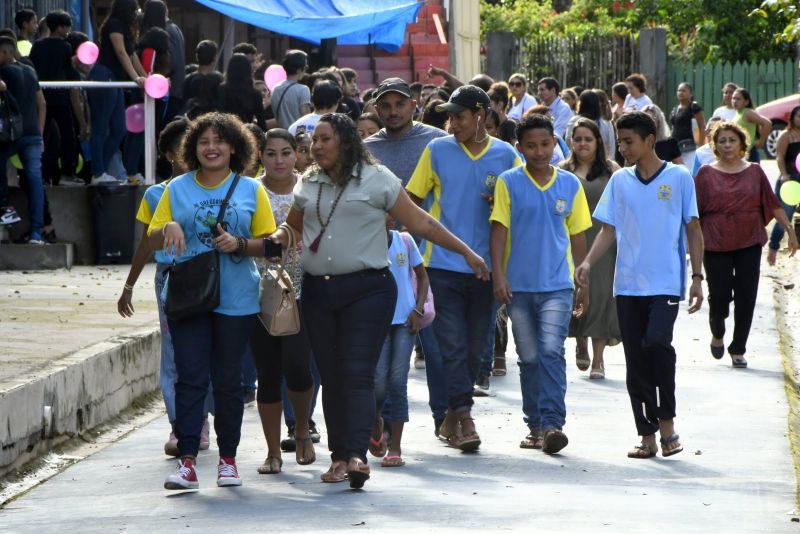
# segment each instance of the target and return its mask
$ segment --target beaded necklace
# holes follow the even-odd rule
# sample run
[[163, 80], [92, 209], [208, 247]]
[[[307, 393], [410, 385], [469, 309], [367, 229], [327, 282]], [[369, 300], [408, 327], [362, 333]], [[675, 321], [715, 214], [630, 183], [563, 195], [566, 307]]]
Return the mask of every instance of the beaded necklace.
[[337, 194], [331, 208], [326, 221], [323, 222], [320, 210], [322, 183], [319, 183], [316, 205], [316, 215], [321, 227], [318, 235], [309, 246], [309, 250], [314, 253], [316, 253], [319, 247], [322, 238], [327, 228], [338, 205], [340, 199], [349, 181], [349, 179], [341, 188]]

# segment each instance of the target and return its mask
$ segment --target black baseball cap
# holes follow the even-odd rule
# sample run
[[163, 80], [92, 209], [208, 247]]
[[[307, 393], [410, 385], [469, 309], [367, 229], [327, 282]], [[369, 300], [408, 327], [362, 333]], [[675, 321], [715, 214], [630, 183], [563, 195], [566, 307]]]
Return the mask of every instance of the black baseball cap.
[[377, 100], [382, 96], [390, 92], [395, 92], [411, 99], [411, 91], [409, 85], [401, 78], [394, 77], [392, 78], [388, 78], [379, 84], [374, 95], [374, 99]]
[[475, 111], [482, 109], [487, 110], [490, 106], [490, 100], [486, 92], [482, 89], [474, 85], [463, 85], [455, 89], [451, 95], [447, 103], [436, 106], [436, 111], [445, 111], [451, 113], [457, 113], [468, 109]]

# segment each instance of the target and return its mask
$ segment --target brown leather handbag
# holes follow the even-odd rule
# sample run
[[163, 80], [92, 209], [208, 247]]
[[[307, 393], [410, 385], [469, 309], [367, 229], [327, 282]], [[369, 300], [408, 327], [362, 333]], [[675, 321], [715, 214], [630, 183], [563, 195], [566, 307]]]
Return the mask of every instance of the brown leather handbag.
[[260, 312], [259, 317], [260, 321], [270, 335], [275, 336], [284, 336], [297, 334], [301, 328], [299, 313], [295, 290], [289, 273], [294, 272], [295, 266], [297, 260], [294, 236], [293, 232], [288, 232], [289, 242], [285, 249], [276, 275], [269, 268], [261, 280]]

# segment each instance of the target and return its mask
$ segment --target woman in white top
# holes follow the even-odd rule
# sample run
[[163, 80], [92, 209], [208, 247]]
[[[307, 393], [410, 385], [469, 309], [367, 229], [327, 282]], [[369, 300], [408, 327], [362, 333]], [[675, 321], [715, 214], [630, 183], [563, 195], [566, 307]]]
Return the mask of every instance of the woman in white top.
[[521, 120], [527, 110], [537, 104], [536, 98], [527, 93], [527, 79], [522, 73], [514, 73], [509, 79], [508, 83], [512, 96], [511, 107], [508, 113], [508, 118], [512, 119], [518, 122]]
[[722, 105], [715, 109], [711, 118], [718, 118], [725, 121], [731, 121], [735, 119], [737, 113], [732, 103], [732, 97], [734, 93], [739, 87], [734, 83], [730, 82], [725, 84], [722, 90]]
[[636, 73], [629, 76], [625, 79], [625, 85], [628, 90], [628, 94], [624, 102], [623, 109], [625, 112], [634, 111], [642, 111], [645, 106], [652, 104], [652, 100], [646, 95], [646, 78], [641, 74]]

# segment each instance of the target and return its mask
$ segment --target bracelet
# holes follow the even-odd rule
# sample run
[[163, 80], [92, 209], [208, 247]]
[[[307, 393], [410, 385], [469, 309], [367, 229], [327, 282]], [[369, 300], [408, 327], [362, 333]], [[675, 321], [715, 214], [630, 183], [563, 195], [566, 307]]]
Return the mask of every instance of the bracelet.
[[240, 236], [237, 236], [237, 248], [236, 252], [241, 253], [245, 251], [247, 245], [247, 241], [244, 237]]
[[415, 313], [422, 317], [424, 317], [424, 311], [420, 311], [420, 309], [416, 307], [413, 310]]
[[128, 291], [132, 291], [134, 286], [127, 283], [124, 284], [124, 289]]
[[704, 275], [701, 273], [693, 273], [691, 277], [693, 279], [697, 278], [698, 279], [701, 281], [705, 280]]

